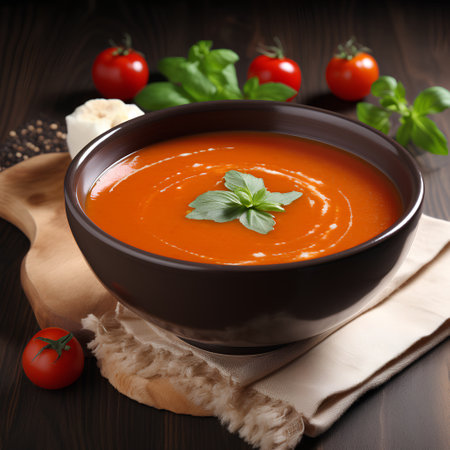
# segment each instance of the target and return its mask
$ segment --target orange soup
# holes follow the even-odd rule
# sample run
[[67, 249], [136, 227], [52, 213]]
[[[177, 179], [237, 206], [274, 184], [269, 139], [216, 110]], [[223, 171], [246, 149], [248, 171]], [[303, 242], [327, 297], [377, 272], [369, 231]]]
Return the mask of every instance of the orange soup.
[[[149, 252], [177, 259], [214, 264], [253, 265], [284, 263], [321, 257], [356, 246], [380, 234], [398, 219], [402, 211], [401, 199], [394, 186], [384, 174], [363, 160], [344, 151], [323, 143], [280, 134], [260, 132], [219, 132], [184, 137], [155, 144], [131, 154], [105, 171], [94, 184], [86, 199], [85, 212], [100, 228], [121, 241]], [[246, 228], [237, 220], [221, 223], [205, 220], [192, 220], [185, 216], [192, 210], [189, 206], [199, 195], [211, 190], [226, 190], [222, 177], [231, 169], [262, 178], [268, 191], [279, 192], [299, 191], [304, 195], [283, 208], [285, 212], [271, 212], [276, 222], [274, 229], [266, 234], [261, 234]]]

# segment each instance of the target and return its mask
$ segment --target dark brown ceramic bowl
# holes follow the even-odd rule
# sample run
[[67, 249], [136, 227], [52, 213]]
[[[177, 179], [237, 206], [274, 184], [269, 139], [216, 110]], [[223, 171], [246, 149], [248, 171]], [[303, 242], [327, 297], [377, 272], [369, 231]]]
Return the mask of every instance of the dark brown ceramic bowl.
[[[294, 104], [245, 100], [241, 101], [207, 102], [175, 107], [145, 115], [118, 126], [94, 140], [71, 163], [65, 179], [65, 199], [68, 220], [78, 245], [98, 278], [124, 305], [151, 322], [199, 345], [222, 351], [252, 351], [297, 341], [322, 333], [348, 319], [373, 299], [374, 295], [393, 274], [410, 246], [421, 212], [424, 190], [422, 177], [414, 160], [402, 147], [386, 136], [358, 122], [330, 112]], [[405, 207], [404, 213], [394, 225], [373, 239], [343, 252], [307, 261], [261, 266], [226, 266], [181, 261], [149, 253], [120, 242], [100, 229], [88, 218], [83, 209], [86, 194], [98, 176], [113, 163], [134, 151], [153, 143], [184, 135], [221, 130], [251, 130], [279, 132], [323, 141], [358, 155], [383, 171], [397, 186]]]

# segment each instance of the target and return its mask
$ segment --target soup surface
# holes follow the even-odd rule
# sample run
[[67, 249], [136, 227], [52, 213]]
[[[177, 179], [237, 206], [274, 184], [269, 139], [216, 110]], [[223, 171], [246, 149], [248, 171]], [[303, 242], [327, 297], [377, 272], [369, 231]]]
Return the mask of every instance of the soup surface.
[[[401, 200], [393, 184], [378, 170], [364, 161], [337, 148], [318, 142], [280, 134], [260, 132], [221, 132], [189, 136], [155, 144], [131, 154], [108, 169], [98, 178], [86, 198], [85, 211], [95, 224], [119, 240], [152, 253], [183, 260], [215, 264], [252, 265], [283, 263], [321, 257], [353, 247], [381, 233], [398, 219], [402, 211]], [[272, 213], [276, 222], [274, 229], [265, 235], [245, 228], [238, 220], [223, 223], [185, 218], [192, 209], [188, 205], [200, 195], [210, 190], [226, 190], [222, 177], [229, 169], [263, 178], [266, 189], [272, 192], [300, 191], [304, 195], [285, 207], [285, 211]]]

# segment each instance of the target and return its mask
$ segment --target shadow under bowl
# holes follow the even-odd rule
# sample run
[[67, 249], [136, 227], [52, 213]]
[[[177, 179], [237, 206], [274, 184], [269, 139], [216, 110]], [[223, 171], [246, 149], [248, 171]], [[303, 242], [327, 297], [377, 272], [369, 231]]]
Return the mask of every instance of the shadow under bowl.
[[[390, 138], [359, 122], [334, 113], [315, 108], [286, 103], [244, 100], [198, 103], [170, 108], [142, 116], [115, 127], [90, 143], [73, 160], [67, 172], [64, 185], [67, 217], [73, 234], [85, 258], [105, 287], [115, 295], [121, 303], [152, 323], [194, 344], [221, 352], [252, 352], [298, 341], [323, 333], [348, 320], [369, 303], [395, 272], [409, 248], [420, 217], [424, 193], [423, 181], [419, 168], [409, 153]], [[369, 241], [340, 253], [305, 261], [261, 266], [233, 266], [206, 264], [177, 260], [154, 254], [132, 247], [110, 236], [95, 225], [84, 212], [84, 204], [87, 193], [99, 175], [118, 160], [131, 153], [156, 142], [197, 133], [235, 130], [264, 131], [294, 135], [327, 143], [357, 155], [382, 171], [396, 186], [403, 202], [404, 212], [394, 225]]]

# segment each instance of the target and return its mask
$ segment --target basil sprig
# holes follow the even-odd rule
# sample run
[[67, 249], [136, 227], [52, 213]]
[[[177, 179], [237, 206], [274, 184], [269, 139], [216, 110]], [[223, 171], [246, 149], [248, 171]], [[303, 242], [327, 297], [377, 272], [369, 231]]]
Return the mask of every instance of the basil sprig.
[[285, 84], [272, 82], [260, 84], [257, 77], [253, 77], [246, 82], [241, 92], [236, 74], [235, 63], [239, 60], [239, 56], [230, 49], [212, 49], [212, 41], [203, 40], [193, 45], [189, 50], [187, 58], [183, 57], [167, 57], [159, 61], [158, 70], [166, 77], [168, 81], [150, 83], [137, 94], [133, 101], [143, 110], [157, 110], [173, 106], [196, 102], [212, 100], [254, 99], [280, 101], [284, 101], [295, 95], [296, 91]]
[[263, 179], [255, 177], [249, 174], [231, 170], [226, 173], [224, 177], [226, 187], [229, 191], [209, 191], [199, 196], [188, 205], [195, 209], [185, 216], [190, 219], [201, 220], [210, 220], [220, 223], [231, 221], [237, 219], [248, 229], [265, 235], [274, 228], [275, 223], [274, 216], [269, 212], [281, 212], [285, 211], [282, 205], [286, 206], [303, 195], [296, 191], [285, 193], [269, 192], [265, 187]]
[[429, 87], [418, 94], [412, 105], [408, 104], [405, 95], [405, 89], [403, 84], [390, 76], [382, 76], [372, 84], [371, 93], [379, 99], [380, 107], [366, 102], [357, 103], [357, 116], [359, 120], [387, 134], [389, 133], [393, 116], [398, 115], [400, 124], [396, 132], [395, 139], [406, 148], [410, 142], [420, 148], [434, 154], [443, 155], [448, 154], [448, 146], [446, 137], [439, 129], [436, 124], [428, 115], [441, 112], [450, 107], [450, 91], [440, 86]]

